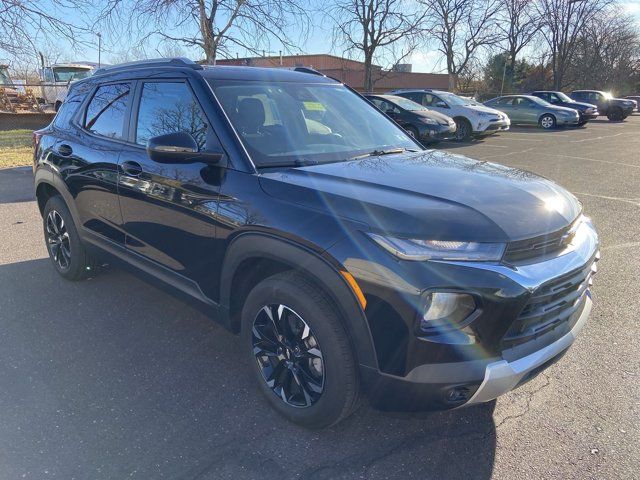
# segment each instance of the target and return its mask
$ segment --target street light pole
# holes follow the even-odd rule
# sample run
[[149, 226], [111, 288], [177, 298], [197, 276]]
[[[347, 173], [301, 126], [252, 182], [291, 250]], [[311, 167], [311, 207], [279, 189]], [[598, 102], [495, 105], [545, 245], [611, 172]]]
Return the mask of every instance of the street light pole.
[[98, 38], [98, 68], [102, 67], [101, 66], [101, 34], [102, 33], [98, 32], [96, 34]]

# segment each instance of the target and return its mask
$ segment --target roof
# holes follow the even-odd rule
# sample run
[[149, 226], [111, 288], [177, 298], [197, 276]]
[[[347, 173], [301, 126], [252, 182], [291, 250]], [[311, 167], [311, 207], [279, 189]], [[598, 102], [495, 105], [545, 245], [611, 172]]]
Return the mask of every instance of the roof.
[[271, 81], [285, 82], [324, 83], [338, 83], [337, 81], [323, 75], [296, 71], [284, 68], [271, 68], [257, 67], [235, 66], [205, 66], [202, 75], [206, 78], [221, 80]]

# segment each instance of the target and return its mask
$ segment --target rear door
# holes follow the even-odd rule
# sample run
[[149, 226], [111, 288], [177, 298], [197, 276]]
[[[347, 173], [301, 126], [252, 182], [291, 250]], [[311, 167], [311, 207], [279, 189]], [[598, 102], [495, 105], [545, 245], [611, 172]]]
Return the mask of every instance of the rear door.
[[222, 150], [202, 107], [186, 78], [159, 81], [143, 80], [138, 82], [131, 120], [130, 143], [122, 153], [119, 174], [119, 192], [125, 230], [127, 249], [160, 267], [177, 274], [177, 280], [184, 283], [176, 286], [188, 290], [197, 285], [208, 297], [213, 283], [207, 280], [216, 273], [211, 264], [216, 243], [216, 218], [223, 167], [195, 161], [191, 163], [159, 163], [150, 159], [146, 151], [147, 141], [152, 137], [175, 132], [186, 132], [192, 135], [201, 150]]
[[[125, 144], [127, 132], [127, 119], [130, 111], [133, 82], [116, 82], [99, 85], [91, 92], [73, 121], [73, 130], [60, 134], [53, 149], [55, 154], [51, 159], [74, 199], [79, 225], [83, 230], [100, 236], [118, 244], [125, 244], [121, 216], [117, 193], [117, 171], [120, 152]], [[71, 105], [64, 105], [62, 116]]]

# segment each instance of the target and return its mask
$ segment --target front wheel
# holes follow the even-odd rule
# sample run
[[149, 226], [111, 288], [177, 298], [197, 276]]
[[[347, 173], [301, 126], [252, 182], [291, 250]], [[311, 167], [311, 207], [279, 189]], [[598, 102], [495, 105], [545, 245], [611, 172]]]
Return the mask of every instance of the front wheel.
[[540, 118], [539, 123], [542, 128], [546, 130], [553, 129], [556, 125], [556, 120], [554, 116], [549, 114], [545, 114]]
[[273, 408], [290, 421], [311, 428], [322, 428], [339, 422], [355, 410], [359, 394], [356, 360], [345, 329], [333, 303], [318, 287], [303, 275], [292, 272], [284, 272], [265, 279], [250, 292], [242, 311], [242, 328], [245, 347], [258, 385]]
[[463, 118], [455, 118], [456, 127], [455, 138], [458, 141], [469, 141], [472, 136], [472, 129], [469, 121]]
[[625, 119], [622, 109], [618, 108], [613, 108], [607, 113], [607, 117], [609, 121], [621, 121]]

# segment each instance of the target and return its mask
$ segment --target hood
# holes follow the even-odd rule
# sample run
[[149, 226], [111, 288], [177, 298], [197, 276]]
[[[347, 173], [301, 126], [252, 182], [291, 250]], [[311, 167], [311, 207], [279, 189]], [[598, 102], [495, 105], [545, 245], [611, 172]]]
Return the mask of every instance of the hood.
[[569, 107], [565, 107], [556, 105], [552, 105], [552, 106], [553, 107], [548, 109], [550, 110], [563, 113], [569, 113], [575, 115], [575, 113], [577, 109]]
[[327, 211], [340, 218], [366, 224], [373, 231], [413, 238], [471, 241], [510, 241], [534, 237], [564, 228], [580, 214], [581, 206], [577, 199], [567, 191], [550, 181], [532, 173], [491, 163], [472, 160], [462, 156], [432, 150], [420, 152], [373, 157], [352, 161], [294, 168], [261, 174], [260, 181], [266, 193], [281, 200], [291, 202], [314, 210]]
[[470, 104], [466, 107], [474, 111], [487, 113], [491, 113], [499, 116], [503, 115], [501, 114], [503, 113], [491, 107], [485, 105], [477, 104]]
[[576, 102], [578, 101], [574, 102], [562, 102], [562, 105], [569, 108], [576, 109], [583, 111], [592, 108], [596, 110], [597, 110], [597, 106], [592, 104], [581, 102]]
[[422, 110], [416, 111], [411, 112], [419, 116], [432, 119], [436, 121], [442, 125], [446, 125], [450, 124], [454, 122], [452, 118], [448, 116], [438, 112], [430, 110]]

